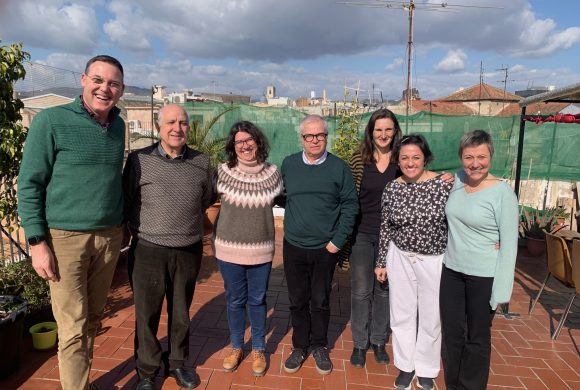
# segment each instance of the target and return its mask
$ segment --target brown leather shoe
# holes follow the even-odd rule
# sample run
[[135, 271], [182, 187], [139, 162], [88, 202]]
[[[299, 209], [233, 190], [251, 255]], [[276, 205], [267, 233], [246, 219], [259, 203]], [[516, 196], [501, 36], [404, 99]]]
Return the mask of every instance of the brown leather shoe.
[[232, 348], [229, 354], [224, 358], [223, 363], [223, 368], [228, 372], [233, 372], [238, 366], [241, 362], [243, 358], [243, 352], [241, 348]]
[[252, 353], [253, 362], [252, 365], [252, 372], [254, 376], [259, 377], [263, 376], [265, 372], [267, 367], [267, 363], [265, 355], [265, 352], [262, 350], [253, 350]]

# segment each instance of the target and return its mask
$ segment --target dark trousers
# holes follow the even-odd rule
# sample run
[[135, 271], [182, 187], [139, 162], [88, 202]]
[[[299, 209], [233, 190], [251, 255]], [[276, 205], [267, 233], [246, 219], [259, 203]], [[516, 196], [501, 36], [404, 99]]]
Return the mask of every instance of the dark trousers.
[[337, 254], [329, 253], [325, 248], [313, 249], [308, 249], [297, 247], [284, 240], [283, 245], [283, 261], [290, 302], [290, 307], [293, 330], [292, 342], [294, 348], [309, 349], [314, 349], [327, 346], [327, 334], [330, 316], [329, 300], [332, 287], [332, 279], [338, 258]]
[[140, 378], [150, 378], [156, 376], [161, 366], [162, 358], [162, 348], [157, 336], [163, 301], [166, 296], [167, 302], [168, 324], [168, 338], [167, 365], [170, 370], [181, 368], [189, 353], [189, 328], [190, 322], [189, 309], [193, 298], [196, 280], [200, 267], [202, 255], [202, 242], [187, 247], [177, 248], [156, 247], [144, 245], [135, 239], [131, 246], [128, 257], [129, 277], [134, 296], [136, 324], [135, 339], [135, 350], [136, 368]]
[[351, 325], [353, 344], [354, 348], [368, 349], [370, 343], [377, 345], [385, 345], [390, 332], [389, 286], [387, 281], [382, 283], [378, 282], [374, 272], [375, 262], [378, 257], [379, 235], [368, 234], [359, 232], [352, 247], [352, 252], [350, 258], [351, 288]]
[[454, 271], [443, 266], [440, 289], [440, 303], [442, 334], [442, 358], [444, 369], [445, 382], [448, 390], [456, 389], [481, 390], [486, 390], [489, 373], [491, 350], [491, 324], [494, 314], [489, 304], [494, 278], [473, 276]]

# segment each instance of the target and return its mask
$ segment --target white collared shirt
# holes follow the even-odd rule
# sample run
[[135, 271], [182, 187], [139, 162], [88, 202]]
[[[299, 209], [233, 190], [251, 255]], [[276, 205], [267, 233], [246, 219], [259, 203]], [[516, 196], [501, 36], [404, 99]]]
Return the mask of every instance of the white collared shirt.
[[308, 160], [308, 159], [305, 152], [303, 150], [302, 156], [303, 162], [307, 165], [319, 165], [323, 163], [326, 159], [328, 154], [327, 150], [325, 150], [321, 157], [312, 162]]

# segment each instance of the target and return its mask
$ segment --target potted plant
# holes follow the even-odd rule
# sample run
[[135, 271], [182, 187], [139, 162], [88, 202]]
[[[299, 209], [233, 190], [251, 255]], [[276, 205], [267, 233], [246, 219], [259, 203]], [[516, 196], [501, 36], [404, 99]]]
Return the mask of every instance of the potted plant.
[[2, 352], [0, 355], [0, 378], [5, 377], [16, 371], [18, 367], [20, 356], [24, 325], [24, 319], [27, 309], [27, 302], [22, 297], [14, 295], [6, 295], [0, 294], [0, 345], [2, 345]]
[[548, 209], [541, 212], [537, 209], [533, 209], [529, 211], [525, 208], [523, 208], [522, 219], [519, 227], [520, 235], [526, 239], [526, 244], [529, 254], [536, 257], [542, 254], [545, 249], [545, 231], [551, 232], [555, 223], [554, 210], [552, 209]]
[[558, 206], [553, 209], [554, 216], [557, 220], [557, 224], [563, 227], [565, 224], [566, 220], [570, 217], [571, 213], [567, 210], [565, 206]]

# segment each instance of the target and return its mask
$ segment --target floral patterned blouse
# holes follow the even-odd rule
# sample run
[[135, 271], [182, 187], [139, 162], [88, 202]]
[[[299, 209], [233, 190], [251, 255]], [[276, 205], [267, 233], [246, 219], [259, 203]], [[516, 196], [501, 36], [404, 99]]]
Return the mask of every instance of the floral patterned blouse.
[[389, 244], [391, 240], [400, 250], [428, 255], [437, 255], [445, 252], [447, 241], [447, 223], [445, 215], [445, 205], [450, 193], [453, 183], [446, 183], [438, 176], [429, 180], [417, 183], [401, 183], [397, 181], [393, 181], [387, 184], [384, 190], [381, 201], [382, 205], [379, 250], [379, 254], [375, 267], [380, 268], [386, 267], [386, 258]]

